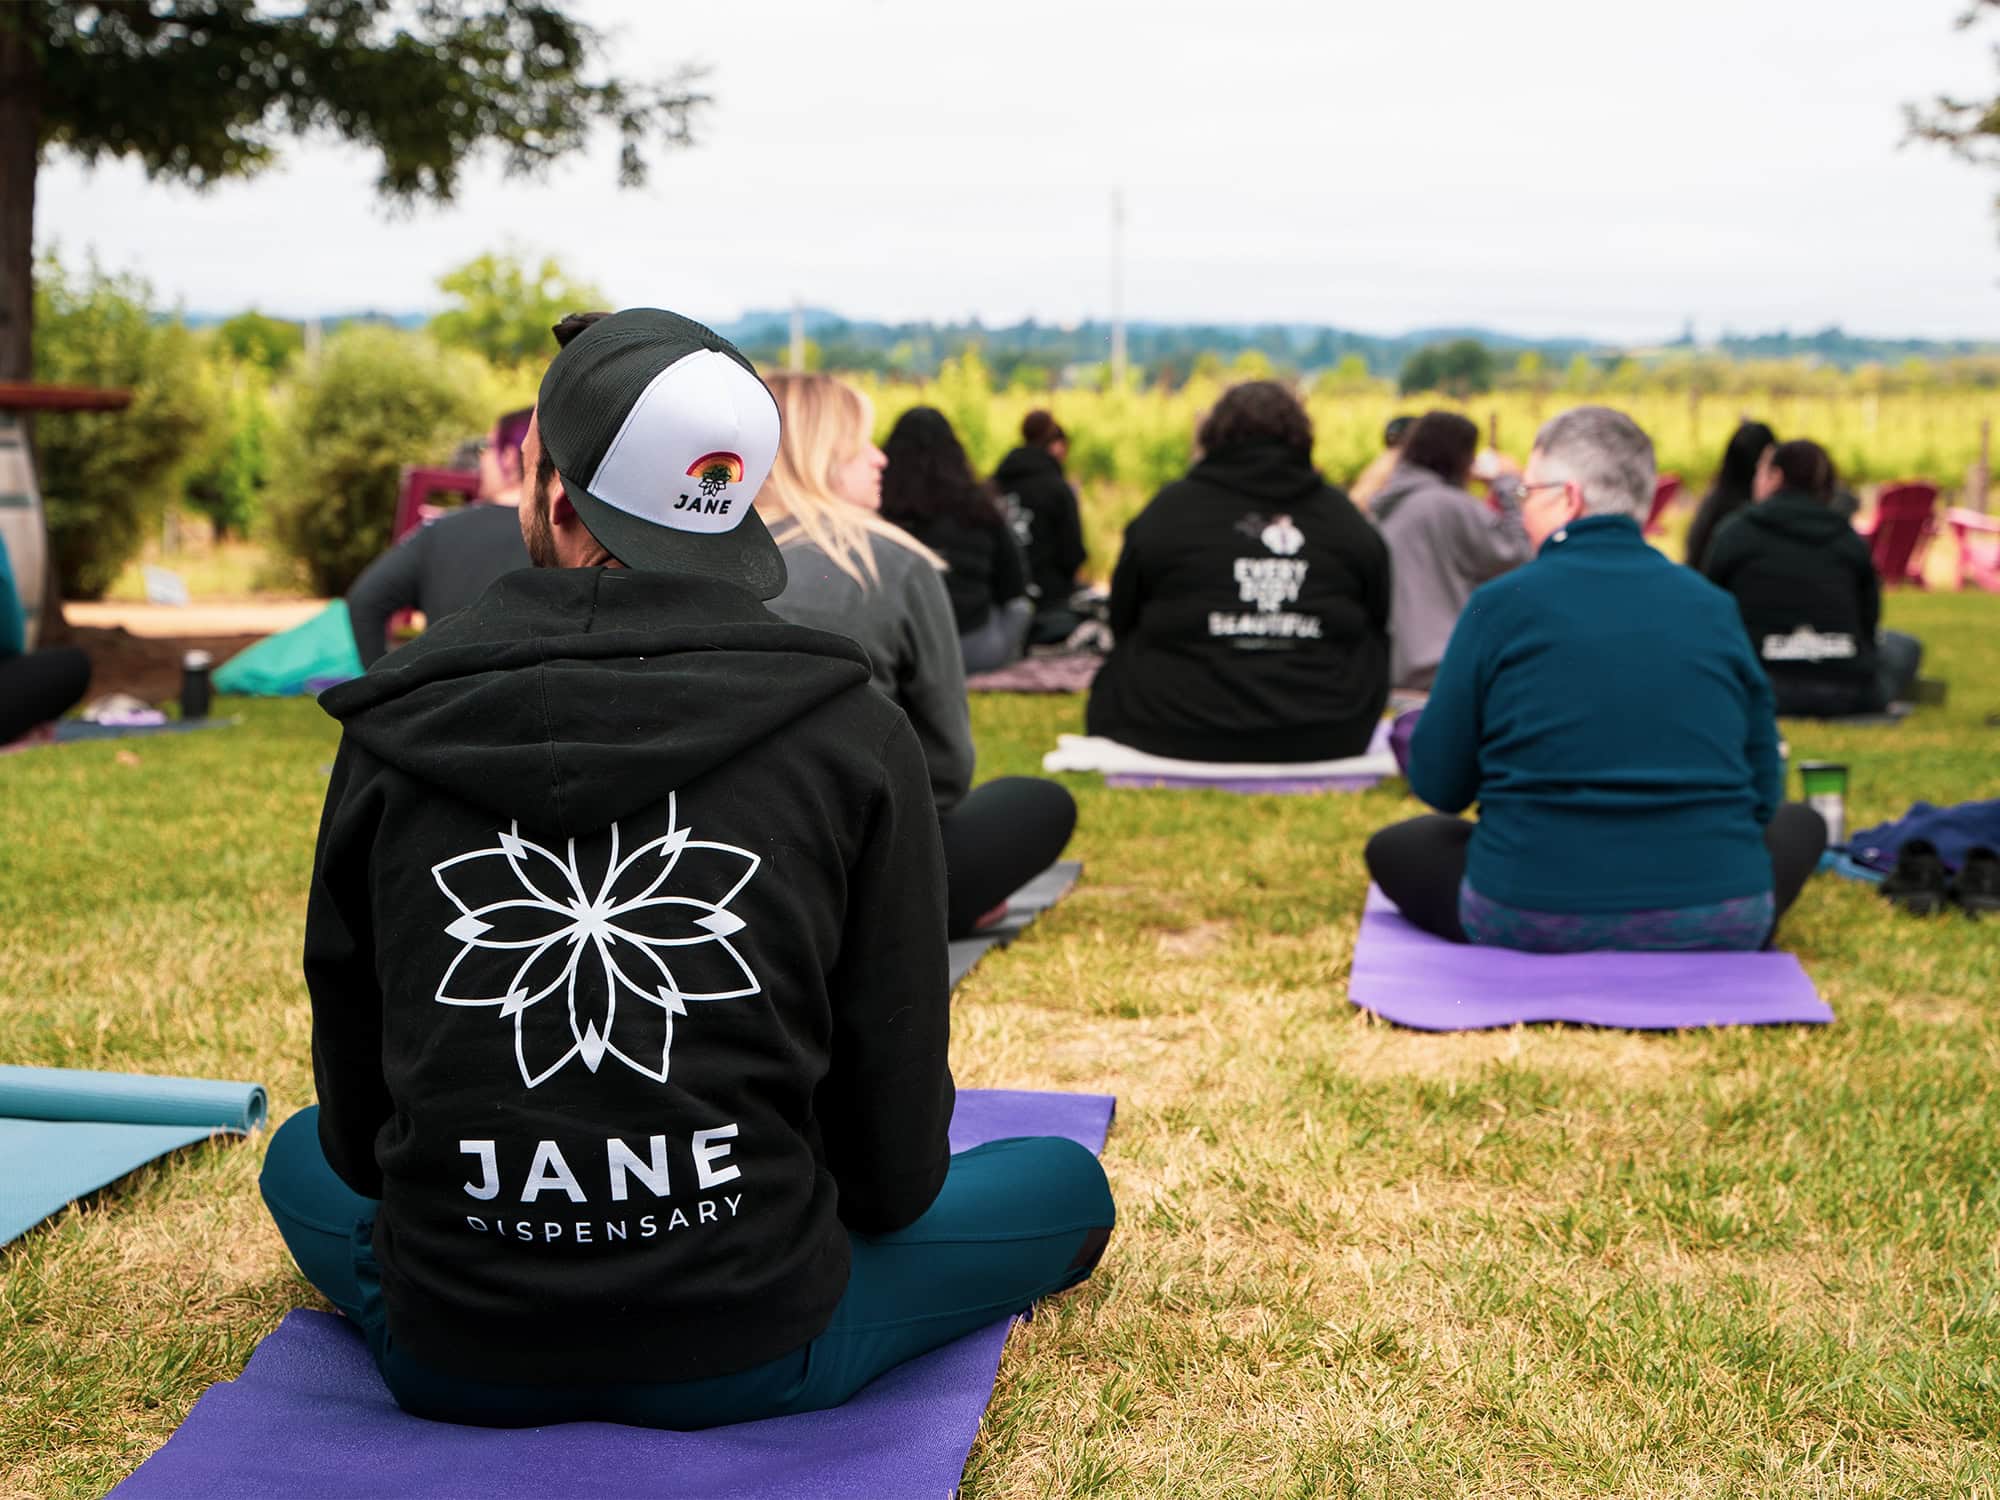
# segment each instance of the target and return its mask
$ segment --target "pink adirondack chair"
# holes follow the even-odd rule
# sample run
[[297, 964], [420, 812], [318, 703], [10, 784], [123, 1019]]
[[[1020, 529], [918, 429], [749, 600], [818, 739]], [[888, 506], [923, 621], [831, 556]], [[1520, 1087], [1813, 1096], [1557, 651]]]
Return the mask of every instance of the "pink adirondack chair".
[[1875, 520], [1869, 533], [1872, 561], [1885, 587], [1908, 586], [1925, 588], [1924, 562], [1936, 529], [1937, 485], [1924, 481], [1906, 481], [1885, 485], [1877, 497]]
[[1946, 519], [1953, 531], [1957, 544], [1957, 572], [1955, 587], [1962, 590], [1966, 587], [1968, 578], [1983, 591], [2000, 593], [2000, 518], [1966, 508], [1952, 508], [1946, 512]]
[[1654, 494], [1643, 529], [1644, 534], [1649, 536], [1659, 534], [1665, 514], [1680, 495], [1682, 487], [1682, 479], [1676, 474], [1667, 473], [1657, 475]]

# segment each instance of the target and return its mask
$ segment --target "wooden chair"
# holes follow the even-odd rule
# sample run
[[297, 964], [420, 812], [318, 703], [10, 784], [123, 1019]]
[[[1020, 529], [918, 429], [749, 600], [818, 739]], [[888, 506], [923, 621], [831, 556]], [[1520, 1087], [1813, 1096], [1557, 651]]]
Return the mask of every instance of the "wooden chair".
[[[456, 470], [425, 467], [406, 467], [403, 471], [391, 544], [398, 543], [421, 526], [437, 519], [455, 507], [431, 503], [430, 497], [439, 494], [458, 494], [466, 501], [477, 497], [480, 481], [478, 473]], [[388, 627], [389, 638], [392, 643], [413, 626], [416, 611], [401, 610], [391, 617]]]
[[430, 497], [442, 493], [457, 494], [467, 500], [477, 497], [480, 478], [476, 472], [427, 467], [407, 467], [402, 472], [402, 480], [392, 534], [392, 542], [398, 542], [422, 525], [439, 517], [454, 507], [431, 504]]
[[1962, 590], [1966, 587], [1968, 578], [1983, 591], [2000, 593], [2000, 518], [1965, 508], [1951, 508], [1944, 515], [1955, 536], [1958, 554], [1955, 587]]
[[1886, 588], [1904, 585], [1925, 588], [1924, 563], [1936, 529], [1937, 485], [1924, 481], [1903, 481], [1884, 486], [1877, 496], [1875, 515], [1869, 534], [1872, 559], [1877, 573]]

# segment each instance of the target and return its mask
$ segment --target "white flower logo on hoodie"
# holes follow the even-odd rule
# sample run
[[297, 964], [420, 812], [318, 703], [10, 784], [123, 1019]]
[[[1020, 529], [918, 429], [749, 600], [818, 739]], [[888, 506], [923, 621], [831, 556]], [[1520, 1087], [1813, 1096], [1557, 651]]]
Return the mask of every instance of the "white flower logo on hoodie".
[[464, 945], [441, 977], [435, 998], [443, 1005], [496, 1008], [499, 1018], [513, 1022], [520, 1074], [531, 1089], [576, 1060], [594, 1074], [608, 1057], [649, 1078], [667, 1080], [674, 1018], [688, 1015], [687, 1004], [755, 996], [761, 987], [730, 938], [747, 925], [727, 908], [760, 866], [759, 856], [734, 846], [695, 839], [678, 818], [677, 798], [669, 795], [666, 833], [621, 856], [619, 825], [583, 839], [569, 839], [562, 855], [521, 836], [516, 822], [494, 844], [436, 864], [432, 876], [459, 914], [444, 930]]

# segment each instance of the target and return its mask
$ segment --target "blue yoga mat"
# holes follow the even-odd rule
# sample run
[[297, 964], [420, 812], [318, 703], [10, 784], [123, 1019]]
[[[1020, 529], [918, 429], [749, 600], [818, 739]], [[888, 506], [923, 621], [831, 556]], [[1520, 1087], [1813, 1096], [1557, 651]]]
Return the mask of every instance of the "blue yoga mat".
[[[290, 1500], [542, 1500], [628, 1500], [652, 1496], [710, 1500], [897, 1500], [954, 1495], [990, 1395], [1010, 1323], [1002, 1321], [889, 1371], [837, 1409], [685, 1433], [586, 1422], [523, 1430], [464, 1427], [409, 1417], [394, 1405], [356, 1331], [341, 1317], [295, 1310], [259, 1345], [239, 1379], [211, 1387], [168, 1443], [113, 1492], [119, 1500], [265, 1500], [278, 1495]], [[961, 1090], [949, 1133], [954, 1151], [1006, 1136], [1060, 1134], [1101, 1151], [1116, 1101], [1104, 1096]]]
[[0, 1245], [10, 1241], [66, 1205], [166, 1153], [220, 1133], [243, 1134], [262, 1125], [268, 1108], [264, 1089], [250, 1083], [18, 1066], [0, 1066], [0, 1197]]

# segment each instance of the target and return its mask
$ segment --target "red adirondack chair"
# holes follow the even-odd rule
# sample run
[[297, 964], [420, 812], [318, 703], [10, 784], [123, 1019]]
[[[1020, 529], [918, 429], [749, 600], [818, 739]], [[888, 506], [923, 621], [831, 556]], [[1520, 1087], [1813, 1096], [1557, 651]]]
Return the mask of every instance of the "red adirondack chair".
[[1954, 534], [1958, 550], [1956, 588], [1966, 588], [1968, 577], [1983, 591], [2000, 593], [2000, 518], [1966, 508], [1952, 508], [1945, 513]]
[[[431, 503], [430, 496], [443, 493], [457, 494], [469, 500], [477, 496], [481, 477], [475, 472], [423, 467], [404, 468], [392, 535], [392, 543], [398, 542], [421, 526], [444, 515], [450, 507]], [[392, 643], [414, 623], [414, 610], [401, 610], [391, 617], [387, 630]]]
[[1923, 574], [1925, 558], [1936, 529], [1937, 485], [1925, 481], [1906, 481], [1886, 485], [1878, 494], [1874, 521], [1868, 534], [1875, 568], [1885, 587], [1906, 585], [1922, 588], [1926, 586]]
[[479, 488], [479, 475], [475, 472], [425, 467], [409, 467], [402, 470], [402, 482], [392, 534], [392, 541], [398, 541], [423, 524], [444, 514], [449, 507], [429, 503], [431, 495], [443, 493], [457, 494], [468, 500], [477, 496]]
[[1657, 475], [1654, 494], [1643, 529], [1644, 534], [1650, 536], [1659, 533], [1666, 512], [1677, 499], [1682, 489], [1682, 481], [1679, 475], [1670, 473]]

